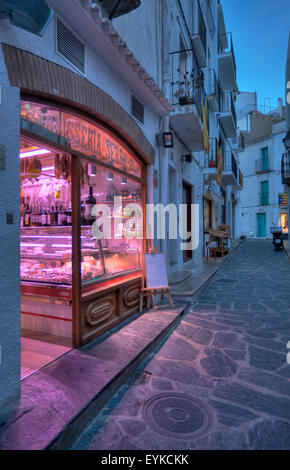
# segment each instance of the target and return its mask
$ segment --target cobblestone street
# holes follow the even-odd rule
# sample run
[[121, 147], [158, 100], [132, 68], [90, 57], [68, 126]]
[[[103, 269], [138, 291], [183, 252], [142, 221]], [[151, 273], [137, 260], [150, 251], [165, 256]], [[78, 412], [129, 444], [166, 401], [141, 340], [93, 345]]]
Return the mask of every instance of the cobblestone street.
[[[257, 241], [251, 240], [243, 244], [217, 273], [200, 297], [158, 352], [144, 368], [152, 375], [145, 385], [132, 386], [112, 410], [103, 410], [108, 415], [102, 426], [100, 416], [81, 438], [76, 448], [103, 449], [256, 449], [290, 449], [290, 367], [287, 363], [287, 344], [290, 339], [290, 264], [284, 252], [275, 252], [270, 241]], [[163, 408], [165, 421], [160, 420], [160, 415], [153, 412], [152, 419], [158, 420], [161, 431], [157, 431], [145, 415], [144, 406], [151, 397], [167, 393], [182, 394], [199, 399], [209, 412], [208, 428], [203, 435], [190, 436], [190, 409], [175, 407]], [[170, 431], [178, 421], [181, 425], [179, 435]]]

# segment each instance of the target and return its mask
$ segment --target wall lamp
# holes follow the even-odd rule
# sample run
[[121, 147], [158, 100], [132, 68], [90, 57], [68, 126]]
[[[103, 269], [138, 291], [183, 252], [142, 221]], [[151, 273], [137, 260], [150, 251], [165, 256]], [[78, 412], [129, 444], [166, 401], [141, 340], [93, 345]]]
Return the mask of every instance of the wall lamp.
[[173, 148], [174, 146], [173, 138], [173, 134], [170, 132], [164, 132], [163, 135], [163, 144], [165, 148]]
[[283, 142], [287, 151], [289, 151], [290, 149], [290, 128], [289, 128], [287, 133], [284, 139], [283, 138]]

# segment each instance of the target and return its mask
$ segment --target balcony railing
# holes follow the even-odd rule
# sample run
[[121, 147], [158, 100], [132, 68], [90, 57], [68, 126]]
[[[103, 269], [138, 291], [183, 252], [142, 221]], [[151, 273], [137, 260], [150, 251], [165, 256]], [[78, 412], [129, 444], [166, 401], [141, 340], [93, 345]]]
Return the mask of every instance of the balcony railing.
[[236, 63], [234, 50], [232, 38], [232, 33], [230, 32], [226, 32], [228, 33], [220, 33], [218, 39], [218, 50], [219, 54], [231, 53], [233, 58], [235, 75], [236, 73]]
[[209, 82], [208, 93], [209, 96], [214, 96], [216, 100], [218, 108], [217, 111], [221, 110], [220, 109], [220, 95], [221, 93], [219, 84], [217, 79], [216, 74], [214, 69], [209, 69], [209, 73], [208, 78]]
[[221, 100], [221, 112], [231, 112], [232, 115], [236, 126], [237, 122], [237, 120], [235, 108], [231, 92], [228, 91], [224, 93], [224, 99]]
[[210, 138], [210, 152], [208, 156], [206, 153], [206, 158], [205, 167], [208, 168], [217, 168], [217, 139], [213, 138]]
[[198, 68], [193, 49], [187, 49], [170, 53], [171, 57], [171, 102], [173, 106], [181, 105], [182, 106], [195, 103], [201, 115], [201, 95], [204, 78], [202, 71]]
[[231, 139], [231, 145], [233, 150], [237, 150], [237, 151], [241, 152], [245, 150], [245, 138], [242, 132], [237, 135], [238, 136]]
[[206, 28], [202, 12], [199, 1], [198, 2], [198, 26], [199, 36], [200, 36], [204, 51], [204, 52], [206, 56], [207, 48]]
[[260, 158], [255, 161], [255, 169], [256, 173], [259, 173], [272, 171], [269, 155], [268, 158]]
[[259, 193], [259, 201], [260, 205], [269, 205], [269, 193], [267, 192], [261, 192], [263, 193]]
[[212, 36], [215, 30], [215, 23], [213, 17], [212, 9], [211, 5], [210, 0], [206, 0], [206, 12], [207, 20], [210, 32]]
[[223, 154], [223, 166], [224, 172], [232, 172], [234, 175], [236, 179], [237, 182], [238, 180], [238, 172], [237, 163], [233, 153], [230, 151], [224, 151]]

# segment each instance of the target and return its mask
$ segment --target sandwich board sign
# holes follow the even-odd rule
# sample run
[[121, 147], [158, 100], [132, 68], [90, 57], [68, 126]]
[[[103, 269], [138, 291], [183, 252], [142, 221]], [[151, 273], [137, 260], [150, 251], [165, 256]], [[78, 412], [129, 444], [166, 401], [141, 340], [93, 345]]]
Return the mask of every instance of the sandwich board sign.
[[140, 311], [144, 310], [143, 309], [143, 296], [153, 296], [162, 294], [167, 294], [171, 307], [174, 308], [169, 286], [165, 254], [153, 252], [154, 253], [148, 253], [144, 255], [144, 271], [146, 282], [146, 289], [143, 284], [141, 295], [140, 304]]
[[163, 253], [152, 253], [144, 255], [145, 259], [145, 267], [147, 284], [147, 288], [154, 289], [161, 289], [159, 288], [167, 289], [169, 288], [167, 270], [165, 256]]

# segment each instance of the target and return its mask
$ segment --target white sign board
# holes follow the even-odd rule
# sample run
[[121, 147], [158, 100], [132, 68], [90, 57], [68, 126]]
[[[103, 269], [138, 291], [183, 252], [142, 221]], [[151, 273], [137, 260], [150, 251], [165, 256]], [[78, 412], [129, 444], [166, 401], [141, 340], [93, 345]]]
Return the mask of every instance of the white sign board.
[[145, 254], [145, 265], [147, 285], [147, 289], [168, 289], [169, 285], [168, 284], [168, 279], [166, 263], [165, 255], [161, 253], [154, 253], [150, 254]]

